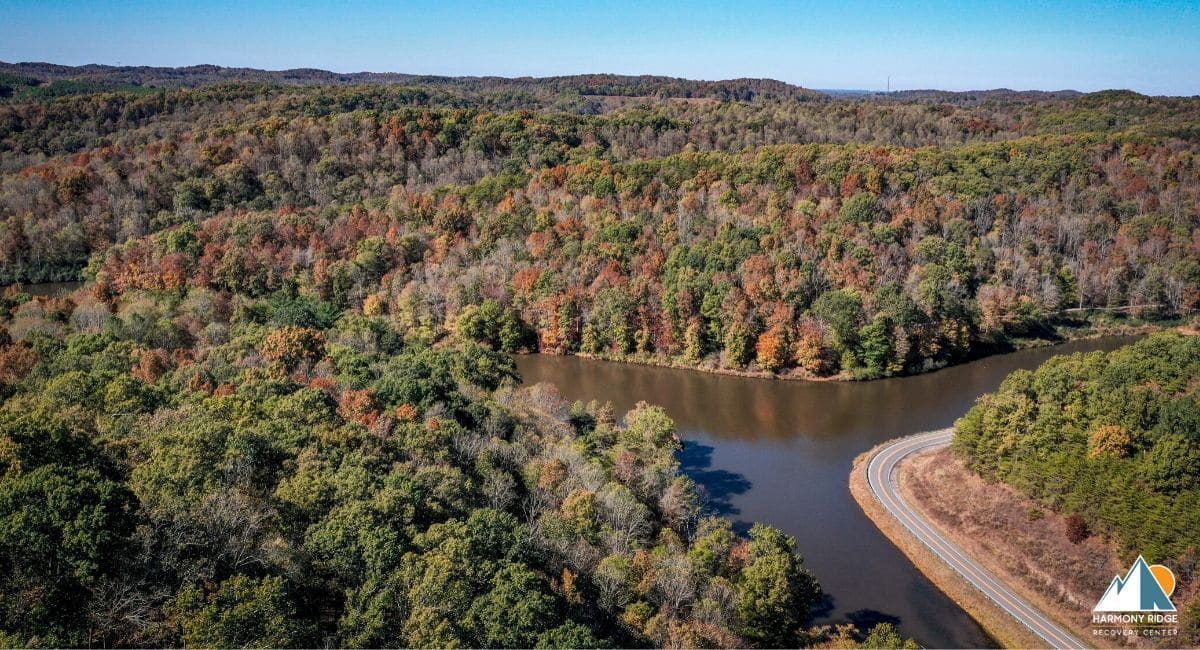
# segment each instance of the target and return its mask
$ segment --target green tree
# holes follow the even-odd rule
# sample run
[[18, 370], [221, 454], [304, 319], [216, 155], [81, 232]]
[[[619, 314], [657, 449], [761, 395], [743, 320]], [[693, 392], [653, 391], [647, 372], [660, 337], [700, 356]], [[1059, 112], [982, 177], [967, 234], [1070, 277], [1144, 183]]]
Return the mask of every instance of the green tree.
[[827, 324], [832, 331], [836, 352], [841, 354], [854, 348], [858, 341], [858, 332], [865, 319], [862, 301], [858, 294], [853, 291], [844, 289], [822, 293], [812, 305], [812, 314]]
[[170, 605], [179, 622], [184, 644], [191, 647], [258, 648], [278, 648], [308, 645], [312, 638], [312, 624], [297, 617], [295, 605], [288, 596], [282, 579], [278, 577], [255, 579], [240, 574], [222, 582], [215, 592], [206, 594], [199, 587], [191, 586], [183, 588]]
[[905, 639], [892, 623], [880, 623], [872, 627], [869, 633], [859, 646], [863, 648], [889, 650], [918, 650], [921, 646], [911, 639]]
[[67, 646], [90, 644], [84, 613], [92, 595], [88, 588], [96, 587], [104, 577], [119, 570], [134, 522], [131, 513], [135, 503], [126, 489], [118, 483], [103, 478], [96, 470], [44, 465], [30, 471], [0, 478], [0, 628], [26, 639], [38, 638], [48, 645]]
[[863, 224], [873, 222], [882, 212], [877, 201], [869, 194], [860, 192], [844, 202], [839, 212], [839, 220], [845, 223], [856, 224]]
[[541, 578], [520, 564], [508, 562], [502, 565], [492, 580], [491, 590], [473, 602], [467, 616], [467, 625], [474, 630], [479, 646], [511, 648], [536, 646], [541, 636], [549, 630], [556, 628], [561, 620], [560, 605]]
[[877, 377], [890, 375], [897, 371], [892, 362], [894, 342], [890, 323], [886, 319], [876, 318], [870, 323], [861, 328], [858, 334], [859, 344], [859, 357], [868, 377]]
[[1174, 433], [1161, 435], [1144, 457], [1144, 477], [1157, 491], [1168, 494], [1191, 491], [1200, 488], [1200, 446], [1195, 431], [1192, 436]]
[[755, 336], [753, 330], [746, 324], [736, 321], [725, 328], [726, 333], [724, 343], [727, 366], [735, 368], [744, 368], [753, 357], [755, 350]]
[[394, 252], [391, 246], [383, 237], [371, 236], [358, 241], [354, 262], [372, 278], [379, 278], [390, 269], [394, 262]]
[[459, 334], [469, 340], [484, 343], [495, 348], [500, 344], [500, 335], [503, 324], [503, 309], [499, 303], [492, 299], [487, 299], [478, 305], [466, 305], [459, 314], [457, 321], [457, 330]]
[[613, 647], [612, 643], [605, 639], [599, 637], [585, 625], [572, 621], [568, 621], [558, 627], [548, 630], [540, 635], [534, 647], [540, 650], [560, 649], [565, 650], [595, 648], [609, 648]]
[[797, 645], [797, 635], [821, 594], [820, 588], [815, 579], [802, 565], [802, 560], [795, 552], [795, 540], [772, 528], [755, 523], [750, 532], [751, 541], [749, 563], [738, 575], [736, 611], [741, 623], [741, 632], [748, 640], [765, 645], [787, 647]]

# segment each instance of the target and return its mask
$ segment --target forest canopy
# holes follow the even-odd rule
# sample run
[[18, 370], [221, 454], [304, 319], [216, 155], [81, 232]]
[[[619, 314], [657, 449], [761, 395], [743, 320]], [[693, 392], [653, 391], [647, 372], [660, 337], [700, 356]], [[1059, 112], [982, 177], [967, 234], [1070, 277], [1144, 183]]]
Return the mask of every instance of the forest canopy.
[[[1200, 306], [1199, 100], [1110, 93], [925, 93], [839, 99], [766, 79], [713, 82], [605, 75], [540, 79], [335, 76], [320, 72], [0, 65], [0, 281], [87, 280], [69, 296], [37, 297], [10, 286], [0, 306], [0, 645], [505, 647], [906, 645], [889, 624], [861, 632], [809, 628], [821, 591], [790, 537], [760, 524], [743, 531], [706, 513], [703, 494], [679, 469], [674, 425], [660, 408], [643, 404], [621, 417], [602, 404], [566, 404], [545, 388], [518, 388], [511, 352], [571, 353], [789, 376], [871, 378], [923, 371], [1089, 324], [1089, 309], [1113, 309], [1137, 322], [1179, 319]], [[1109, 462], [1123, 481], [1163, 480], [1139, 497], [1164, 513], [1188, 503], [1187, 465], [1172, 464], [1195, 430], [1195, 386], [1133, 352], [1104, 358], [1146, 419], [1108, 421], [1034, 379], [1020, 374], [1001, 390], [1046, 402], [1045, 417], [1075, 418], [1054, 447], [1079, 481], [1067, 490], [1038, 495], [1171, 555], [1185, 552], [1169, 538], [1138, 538], [1118, 506], [1089, 505], [1093, 464]], [[986, 400], [965, 419], [956, 447], [982, 470], [1015, 482], [1046, 465], [1015, 463], [991, 443]], [[1145, 344], [1195, 359], [1194, 343], [1158, 337]], [[1051, 425], [1023, 410], [1029, 430]], [[1088, 356], [1079, 371], [1108, 364]]]
[[1056, 510], [1082, 518], [1087, 530], [1114, 538], [1129, 558], [1142, 554], [1167, 563], [1186, 581], [1194, 578], [1200, 546], [1200, 337], [1164, 332], [1109, 353], [1100, 352], [1054, 357], [1035, 371], [1015, 371], [995, 393], [985, 396], [957, 423], [952, 448], [966, 466], [988, 478], [1000, 480]]
[[[1117, 324], [1179, 318], [1200, 306], [1197, 149], [1200, 100], [1110, 92], [1089, 94], [937, 93], [838, 99], [762, 80], [704, 82], [638, 77], [579, 77], [532, 80], [404, 78], [405, 83], [279, 84], [255, 74], [235, 82], [220, 68], [218, 83], [77, 93], [39, 99], [14, 94], [0, 109], [0, 280], [25, 281], [89, 278], [110, 310], [130, 290], [170, 293], [189, 288], [266, 298], [290, 288], [337, 309], [389, 317], [403, 331], [417, 326], [434, 338], [461, 333], [494, 349], [588, 354], [714, 369], [815, 377], [868, 378], [913, 373], [1089, 327], [1102, 312], [1119, 316]], [[121, 80], [118, 70], [79, 71], [74, 80]], [[153, 70], [141, 70], [124, 81], [141, 84]], [[55, 84], [67, 73], [43, 70]]]
[[59, 338], [42, 331], [0, 347], [0, 575], [0, 644], [7, 646], [165, 646], [216, 647], [413, 646], [422, 647], [791, 646], [809, 642], [808, 613], [822, 592], [799, 558], [793, 539], [762, 525], [739, 537], [726, 520], [706, 516], [698, 489], [679, 472], [674, 425], [660, 408], [641, 404], [620, 421], [603, 405], [564, 404], [549, 388], [515, 389], [512, 361], [473, 344], [439, 349], [400, 341], [381, 320], [350, 316], [323, 330], [238, 319], [228, 331], [182, 353], [147, 347], [128, 330], [82, 331]]

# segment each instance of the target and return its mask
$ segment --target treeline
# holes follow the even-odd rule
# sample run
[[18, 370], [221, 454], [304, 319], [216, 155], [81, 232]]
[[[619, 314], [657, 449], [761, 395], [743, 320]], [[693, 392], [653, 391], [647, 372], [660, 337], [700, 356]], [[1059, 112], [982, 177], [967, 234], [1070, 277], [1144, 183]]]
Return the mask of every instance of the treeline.
[[371, 72], [339, 73], [316, 69], [268, 70], [201, 65], [174, 68], [145, 66], [117, 66], [99, 65], [67, 66], [45, 63], [0, 63], [0, 82], [32, 86], [69, 82], [94, 85], [99, 89], [195, 87], [225, 83], [246, 83], [300, 85], [340, 85], [397, 84], [415, 86], [441, 86], [476, 94], [496, 94], [513, 93], [534, 96], [550, 96], [566, 94], [603, 96], [699, 98], [748, 101], [759, 98], [814, 99], [824, 97], [822, 93], [771, 79], [737, 79], [709, 81], [650, 75], [591, 74], [547, 77], [465, 77]]
[[[1052, 358], [1035, 371], [1017, 371], [1008, 377], [997, 392], [981, 398], [975, 407], [957, 422], [952, 447], [958, 459], [988, 479], [1000, 480], [1054, 509], [1077, 517], [1073, 533], [1078, 540], [1090, 531], [1115, 539], [1130, 560], [1140, 554], [1169, 566], [1180, 581], [1180, 598], [1194, 598], [1200, 550], [1200, 337], [1165, 332], [1109, 353], [1099, 352]], [[1193, 601], [1180, 621], [1191, 642], [1200, 641], [1200, 600]]]
[[[43, 81], [0, 72], [0, 83], [8, 88], [8, 100], [0, 104], [0, 151], [57, 155], [116, 144], [115, 135], [150, 126], [135, 142], [223, 129], [245, 130], [253, 117], [326, 117], [339, 113], [388, 111], [415, 106], [432, 109], [470, 109], [499, 113], [519, 111], [611, 118], [599, 121], [639, 139], [636, 156], [676, 154], [689, 142], [700, 148], [734, 152], [766, 144], [801, 143], [849, 143], [934, 146], [1012, 139], [1031, 135], [1136, 131], [1158, 136], [1173, 136], [1195, 141], [1198, 102], [1187, 98], [1153, 98], [1119, 90], [1078, 96], [970, 95], [915, 97], [907, 101], [891, 96], [836, 98], [797, 91], [790, 94], [770, 80], [736, 80], [728, 82], [687, 82], [675, 79], [682, 87], [624, 85], [634, 78], [604, 76], [512, 80], [480, 78], [462, 80], [416, 77], [402, 84], [290, 86], [248, 80], [201, 85], [194, 88], [154, 88], [88, 87], [96, 82], [76, 80]], [[660, 143], [626, 119], [651, 112], [680, 135]], [[50, 89], [75, 87], [81, 92], [55, 98]], [[31, 101], [39, 92], [46, 95], [41, 101]], [[612, 160], [626, 159], [618, 151]]]

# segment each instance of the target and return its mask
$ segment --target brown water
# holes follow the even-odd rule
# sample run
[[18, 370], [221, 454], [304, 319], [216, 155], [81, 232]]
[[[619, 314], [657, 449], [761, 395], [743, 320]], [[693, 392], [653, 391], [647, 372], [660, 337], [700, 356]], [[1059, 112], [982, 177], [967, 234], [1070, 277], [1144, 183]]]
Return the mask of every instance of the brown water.
[[610, 401], [620, 414], [642, 400], [663, 406], [674, 419], [686, 444], [680, 458], [684, 470], [709, 493], [710, 508], [745, 531], [751, 522], [768, 523], [796, 537], [800, 551], [830, 597], [814, 621], [819, 624], [850, 621], [865, 627], [888, 620], [927, 647], [993, 647], [997, 644], [969, 616], [925, 578], [864, 516], [848, 491], [848, 478], [853, 458], [878, 443], [905, 434], [948, 426], [968, 409], [979, 395], [994, 390], [1008, 373], [1019, 368], [1033, 369], [1054, 354], [1113, 349], [1133, 341], [1135, 337], [1109, 337], [991, 357], [925, 375], [860, 383], [776, 381], [546, 355], [519, 356], [516, 363], [526, 383], [550, 382], [568, 399]]

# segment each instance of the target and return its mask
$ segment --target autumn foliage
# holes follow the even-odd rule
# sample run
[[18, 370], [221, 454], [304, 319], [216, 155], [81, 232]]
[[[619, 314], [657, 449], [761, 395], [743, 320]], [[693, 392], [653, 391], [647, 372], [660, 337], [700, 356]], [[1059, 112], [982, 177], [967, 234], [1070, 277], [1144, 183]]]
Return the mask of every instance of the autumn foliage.
[[289, 374], [298, 369], [309, 367], [324, 356], [324, 338], [320, 332], [310, 328], [290, 326], [284, 326], [268, 335], [263, 341], [260, 351], [264, 357], [285, 374]]

